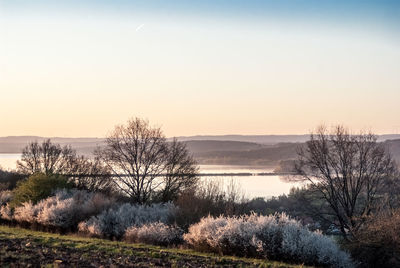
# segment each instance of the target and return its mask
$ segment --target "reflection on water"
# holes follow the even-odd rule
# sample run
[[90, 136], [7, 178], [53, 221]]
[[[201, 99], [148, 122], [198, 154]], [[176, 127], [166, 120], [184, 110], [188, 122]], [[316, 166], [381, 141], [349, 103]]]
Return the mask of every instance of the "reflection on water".
[[[219, 180], [226, 188], [232, 179], [236, 186], [239, 186], [247, 198], [260, 197], [267, 197], [277, 196], [283, 194], [288, 194], [290, 190], [293, 186], [301, 186], [301, 183], [289, 182], [280, 178], [280, 176], [272, 176], [237, 176], [209, 177], [201, 177], [201, 180], [205, 180], [210, 179], [215, 180]], [[273, 170], [255, 166], [237, 166], [215, 165], [200, 165], [200, 173], [263, 173], [272, 172]], [[21, 154], [0, 154], [0, 166], [4, 169], [16, 169], [16, 160], [20, 159]]]

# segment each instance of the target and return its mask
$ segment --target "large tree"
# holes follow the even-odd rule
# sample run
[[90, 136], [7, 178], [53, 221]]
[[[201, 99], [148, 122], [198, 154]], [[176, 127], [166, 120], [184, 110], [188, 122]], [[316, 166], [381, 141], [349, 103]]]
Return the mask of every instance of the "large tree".
[[296, 170], [304, 180], [308, 181], [314, 189], [317, 189], [328, 203], [335, 217], [335, 221], [339, 226], [346, 239], [352, 239], [364, 222], [366, 218], [377, 210], [393, 185], [397, 184], [396, 177], [396, 166], [390, 155], [372, 133], [352, 135], [345, 127], [337, 126], [329, 133], [325, 127], [319, 127], [315, 133], [311, 134], [311, 139], [299, 153], [299, 158], [296, 164]]
[[139, 118], [135, 118], [128, 121], [127, 125], [122, 125], [116, 126], [113, 132], [106, 138], [106, 146], [98, 150], [96, 154], [112, 171], [116, 186], [124, 193], [131, 198], [132, 202], [145, 203], [153, 200], [164, 201], [168, 201], [174, 199], [182, 191], [194, 185], [197, 181], [197, 167], [192, 157], [188, 152], [185, 145], [175, 140], [168, 142], [165, 137], [160, 128], [150, 126], [148, 121]]
[[92, 159], [86, 158], [85, 156], [77, 155], [76, 151], [69, 146], [60, 147], [61, 145], [52, 143], [50, 139], [48, 139], [39, 144], [37, 141], [29, 143], [23, 150], [21, 160], [17, 161], [17, 166], [18, 172], [27, 175], [31, 175], [37, 173], [42, 173], [46, 175], [58, 174], [66, 176], [75, 183], [76, 187], [92, 191], [110, 191], [111, 182], [109, 169], [100, 162], [98, 158]]

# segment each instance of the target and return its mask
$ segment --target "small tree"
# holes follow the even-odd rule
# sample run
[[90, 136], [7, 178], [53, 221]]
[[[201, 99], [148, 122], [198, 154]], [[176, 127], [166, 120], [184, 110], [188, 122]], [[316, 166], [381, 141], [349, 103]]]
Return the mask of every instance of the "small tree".
[[394, 182], [396, 171], [395, 163], [382, 145], [376, 142], [376, 136], [368, 134], [351, 135], [348, 130], [341, 126], [337, 126], [331, 134], [323, 127], [319, 127], [316, 133], [311, 134], [311, 139], [299, 153], [299, 158], [296, 164], [296, 171], [317, 190], [321, 193], [323, 197], [328, 203], [333, 212], [335, 219], [346, 239], [354, 238], [357, 231], [364, 222], [367, 216], [377, 210], [380, 203], [388, 191], [388, 185]]
[[37, 173], [30, 176], [27, 180], [19, 182], [17, 186], [14, 190], [14, 193], [11, 205], [15, 207], [25, 202], [31, 201], [34, 204], [43, 199], [48, 197], [57, 189], [71, 188], [72, 186], [64, 176], [56, 175], [48, 175], [41, 173]]
[[162, 201], [168, 201], [176, 197], [179, 192], [191, 186], [196, 183], [197, 179], [195, 175], [197, 170], [195, 162], [189, 154], [185, 145], [175, 140], [169, 144], [166, 139], [160, 128], [151, 127], [148, 121], [136, 118], [128, 121], [127, 125], [121, 125], [116, 127], [112, 133], [106, 140], [106, 144], [105, 148], [97, 150], [96, 154], [112, 171], [116, 186], [124, 193], [130, 197], [133, 202], [142, 203], [148, 202], [159, 197]]
[[71, 147], [67, 146], [62, 148], [59, 144], [54, 144], [48, 139], [39, 144], [37, 141], [28, 144], [23, 150], [21, 160], [17, 162], [17, 167], [19, 172], [29, 175], [37, 173], [52, 174], [58, 174], [63, 173], [70, 174], [75, 172], [77, 168], [75, 163], [76, 155], [75, 151]]
[[110, 173], [107, 167], [101, 164], [98, 158], [92, 159], [77, 155], [76, 151], [69, 146], [62, 147], [58, 144], [53, 144], [49, 138], [40, 144], [36, 141], [29, 144], [23, 149], [21, 160], [17, 161], [17, 167], [19, 172], [26, 175], [31, 175], [37, 173], [42, 173], [48, 175], [55, 174], [64, 175], [74, 182], [77, 188], [84, 189], [91, 191], [108, 191], [111, 184]]

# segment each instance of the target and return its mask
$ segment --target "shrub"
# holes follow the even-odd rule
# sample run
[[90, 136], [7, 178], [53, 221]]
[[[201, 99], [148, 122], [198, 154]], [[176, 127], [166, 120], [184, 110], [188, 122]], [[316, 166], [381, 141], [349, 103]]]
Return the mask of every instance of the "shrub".
[[12, 200], [13, 195], [11, 191], [7, 190], [3, 191], [1, 191], [0, 194], [0, 206], [4, 206]]
[[230, 254], [251, 257], [259, 257], [316, 265], [339, 267], [351, 267], [352, 263], [348, 254], [340, 250], [335, 242], [319, 233], [310, 231], [304, 227], [298, 222], [290, 218], [283, 214], [272, 216], [259, 216], [253, 213], [252, 215], [237, 217], [225, 217], [221, 216], [216, 218], [210, 217], [203, 218], [200, 222], [189, 227], [189, 232], [184, 235], [184, 240], [191, 246], [196, 249], [217, 252], [221, 254]]
[[17, 188], [14, 189], [14, 196], [12, 201], [10, 204], [14, 207], [18, 206], [25, 202], [31, 202], [35, 204], [39, 201], [51, 195], [57, 189], [69, 188], [72, 186], [65, 177], [57, 175], [47, 175], [40, 173], [38, 173], [31, 176], [26, 180], [18, 183]]
[[121, 238], [127, 229], [132, 226], [141, 226], [148, 223], [158, 222], [167, 223], [171, 220], [175, 213], [175, 206], [169, 203], [165, 204], [154, 204], [149, 206], [143, 205], [132, 205], [128, 203], [124, 203], [118, 207], [104, 211], [99, 215], [91, 217], [88, 221], [79, 223], [79, 230], [86, 233], [97, 236]]
[[20, 174], [15, 171], [11, 171], [3, 170], [0, 166], [0, 190], [11, 190], [15, 188], [17, 183], [20, 181], [24, 178], [24, 174]]
[[38, 213], [38, 206], [35, 207], [32, 203], [33, 202], [30, 201], [23, 203], [22, 206], [16, 207], [14, 210], [13, 219], [19, 222], [23, 222], [34, 223], [35, 221], [35, 219]]
[[69, 229], [74, 229], [79, 222], [99, 213], [108, 208], [113, 204], [113, 200], [110, 199], [99, 193], [94, 193], [78, 190], [59, 190], [55, 195], [42, 200], [34, 205], [31, 201], [23, 203], [23, 205], [15, 208], [14, 219], [20, 222], [38, 223], [47, 226], [59, 227]]
[[183, 232], [180, 228], [173, 226], [169, 226], [161, 222], [157, 222], [143, 225], [139, 227], [133, 226], [127, 229], [124, 236], [124, 240], [129, 242], [150, 244], [164, 246], [181, 244], [183, 241], [183, 237], [182, 239]]
[[186, 230], [191, 224], [199, 222], [201, 218], [205, 217], [209, 215], [215, 216], [224, 215], [228, 216], [249, 213], [250, 211], [246, 210], [246, 204], [244, 196], [240, 187], [233, 179], [225, 187], [222, 180], [209, 179], [207, 180], [203, 180], [196, 186], [181, 193], [175, 203], [179, 208], [176, 216], [176, 220], [179, 226]]
[[7, 220], [11, 220], [12, 218], [12, 210], [9, 205], [8, 203], [12, 200], [13, 195], [11, 191], [7, 190], [5, 191], [1, 191], [0, 194], [0, 218], [6, 219]]
[[9, 204], [4, 205], [6, 206], [1, 206], [0, 209], [0, 218], [7, 220], [12, 220], [13, 218], [13, 213], [12, 209], [9, 205]]
[[400, 267], [400, 209], [389, 211], [387, 211], [370, 216], [360, 230], [356, 234], [357, 240], [356, 240], [347, 245], [354, 257], [361, 262], [361, 267]]

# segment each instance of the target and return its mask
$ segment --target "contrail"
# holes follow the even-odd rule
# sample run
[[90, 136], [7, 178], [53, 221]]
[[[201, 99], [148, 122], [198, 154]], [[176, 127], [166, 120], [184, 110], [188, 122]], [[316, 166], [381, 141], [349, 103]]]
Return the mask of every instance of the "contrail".
[[137, 32], [145, 25], [143, 24], [142, 24], [138, 26], [135, 31]]

